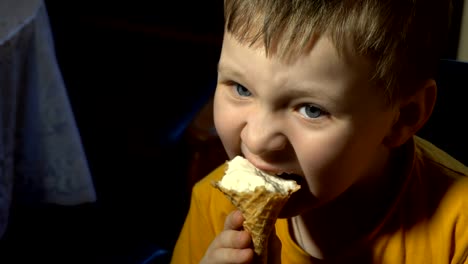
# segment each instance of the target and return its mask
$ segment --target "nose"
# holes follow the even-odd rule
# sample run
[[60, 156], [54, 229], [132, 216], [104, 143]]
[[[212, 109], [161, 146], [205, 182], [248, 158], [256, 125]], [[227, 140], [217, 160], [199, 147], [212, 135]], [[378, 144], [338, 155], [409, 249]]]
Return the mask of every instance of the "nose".
[[249, 117], [247, 118], [247, 122], [241, 133], [241, 138], [244, 145], [252, 154], [259, 155], [284, 149], [287, 143], [287, 139], [282, 128], [285, 125], [281, 123], [281, 118], [273, 113], [266, 111], [257, 111], [254, 113], [249, 113]]

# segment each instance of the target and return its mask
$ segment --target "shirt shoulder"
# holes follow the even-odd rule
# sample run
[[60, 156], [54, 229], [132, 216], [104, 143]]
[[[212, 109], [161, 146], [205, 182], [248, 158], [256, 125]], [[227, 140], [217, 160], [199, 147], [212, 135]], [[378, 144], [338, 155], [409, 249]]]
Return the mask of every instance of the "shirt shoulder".
[[429, 142], [419, 138], [414, 139], [414, 152], [413, 161], [408, 181], [398, 198], [393, 211], [386, 220], [385, 227], [380, 234], [374, 252], [376, 256], [391, 263], [465, 263], [468, 253], [468, 170], [466, 166]]
[[[214, 183], [222, 179], [224, 175], [227, 168], [227, 164], [225, 163], [217, 167], [210, 173], [195, 184], [192, 189], [192, 196], [201, 202], [206, 204], [210, 202], [217, 202], [220, 200], [217, 199], [225, 196], [219, 190], [214, 187]], [[227, 200], [226, 198], [221, 200]]]
[[196, 206], [199, 207], [199, 212], [202, 214], [201, 217], [206, 217], [207, 222], [212, 224], [215, 233], [221, 232], [224, 226], [224, 221], [227, 215], [236, 209], [229, 200], [221, 191], [214, 187], [214, 183], [223, 177], [227, 168], [227, 164], [225, 163], [216, 168], [210, 173], [195, 184], [192, 190], [192, 206]]
[[456, 178], [461, 177], [468, 177], [468, 167], [464, 164], [456, 159], [446, 152], [434, 145], [430, 142], [418, 137], [414, 138], [415, 149], [415, 153], [416, 159], [423, 161], [425, 166], [432, 169], [435, 169], [445, 175]]
[[215, 188], [212, 184], [215, 181], [219, 180], [223, 177], [227, 164], [223, 164], [196, 183], [192, 189], [190, 207], [182, 229], [180, 233], [172, 255], [171, 263], [178, 264], [187, 263], [199, 263], [212, 241], [223, 229], [226, 216], [235, 209], [235, 208], [225, 196], [222, 192]]

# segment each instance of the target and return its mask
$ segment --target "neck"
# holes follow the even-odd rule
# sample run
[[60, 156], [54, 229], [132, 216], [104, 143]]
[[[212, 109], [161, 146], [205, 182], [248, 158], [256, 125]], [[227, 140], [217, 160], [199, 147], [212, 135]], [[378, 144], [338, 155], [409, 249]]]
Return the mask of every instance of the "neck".
[[356, 184], [334, 200], [320, 207], [313, 209], [293, 218], [291, 222], [292, 229], [296, 242], [308, 253], [312, 256], [320, 259], [324, 259], [328, 256], [337, 256], [352, 246], [366, 238], [375, 230], [385, 217], [395, 198], [398, 194], [405, 177], [395, 177], [399, 175], [405, 175], [401, 171], [389, 170], [386, 168], [392, 168], [391, 164], [397, 163], [401, 164], [402, 154], [395, 153], [381, 169], [390, 173], [380, 173], [380, 177], [368, 177], [366, 180]]

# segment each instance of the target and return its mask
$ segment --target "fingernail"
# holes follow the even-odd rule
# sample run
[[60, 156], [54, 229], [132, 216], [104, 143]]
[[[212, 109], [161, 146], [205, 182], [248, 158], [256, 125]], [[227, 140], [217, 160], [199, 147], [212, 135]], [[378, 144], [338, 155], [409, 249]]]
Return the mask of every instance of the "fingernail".
[[244, 220], [242, 212], [239, 210], [238, 209], [235, 213], [235, 216], [236, 218]]

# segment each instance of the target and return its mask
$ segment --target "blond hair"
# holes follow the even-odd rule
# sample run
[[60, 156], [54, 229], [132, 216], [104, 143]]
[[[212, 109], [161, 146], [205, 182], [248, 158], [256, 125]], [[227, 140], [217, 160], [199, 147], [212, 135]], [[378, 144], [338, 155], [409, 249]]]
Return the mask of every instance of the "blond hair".
[[268, 55], [284, 57], [303, 52], [315, 36], [328, 34], [339, 51], [344, 49], [346, 43], [351, 44], [352, 51], [371, 60], [375, 67], [372, 80], [384, 88], [384, 92], [389, 103], [399, 98], [411, 95], [422, 81], [434, 77], [439, 59], [444, 49], [450, 23], [451, 0], [262, 0], [225, 0], [225, 29], [234, 35], [241, 41], [252, 45], [262, 43]]

